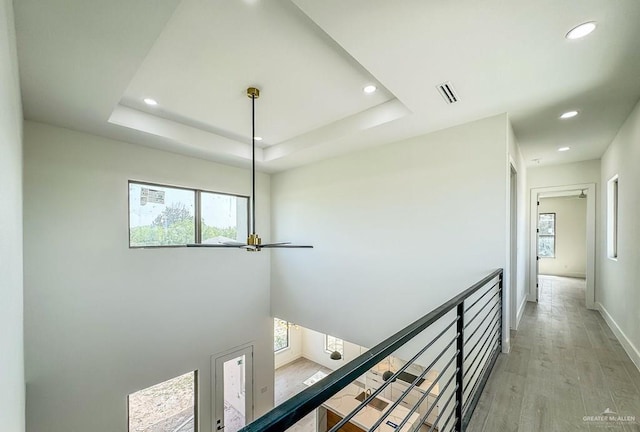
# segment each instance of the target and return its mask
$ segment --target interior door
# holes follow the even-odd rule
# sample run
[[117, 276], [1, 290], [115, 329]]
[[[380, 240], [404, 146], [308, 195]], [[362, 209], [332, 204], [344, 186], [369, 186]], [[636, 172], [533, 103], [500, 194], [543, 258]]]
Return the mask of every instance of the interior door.
[[249, 346], [215, 358], [212, 362], [214, 396], [213, 400], [214, 406], [214, 411], [213, 431], [236, 432], [253, 420], [253, 347]]

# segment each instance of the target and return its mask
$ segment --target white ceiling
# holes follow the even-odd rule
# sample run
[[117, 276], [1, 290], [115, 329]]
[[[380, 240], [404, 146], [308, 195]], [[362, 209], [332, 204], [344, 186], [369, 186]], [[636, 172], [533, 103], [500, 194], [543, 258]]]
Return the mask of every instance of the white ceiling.
[[[225, 0], [112, 0], [106, 3], [95, 0], [21, 0], [15, 4], [19, 59], [25, 118], [50, 123], [180, 153], [243, 166], [250, 158], [251, 104], [245, 93], [247, 86], [258, 86], [263, 93], [256, 102], [257, 134], [265, 139], [257, 153], [261, 169], [278, 171], [369, 146], [395, 141], [504, 112], [509, 114], [526, 160], [540, 159], [540, 164], [552, 164], [599, 158], [640, 96], [640, 3], [636, 0], [558, 2], [554, 0], [504, 2], [500, 0], [444, 2], [433, 0], [404, 0], [396, 2], [377, 0]], [[591, 20], [599, 22], [596, 31], [582, 40], [569, 41], [563, 37], [574, 25]], [[446, 105], [434, 86], [451, 80], [461, 100], [453, 105]], [[580, 110], [578, 118], [560, 121], [557, 116], [570, 109]], [[380, 90], [369, 96], [361, 89], [372, 82]], [[141, 102], [147, 96], [160, 103], [154, 109]], [[567, 145], [572, 150], [560, 154], [556, 148]]]

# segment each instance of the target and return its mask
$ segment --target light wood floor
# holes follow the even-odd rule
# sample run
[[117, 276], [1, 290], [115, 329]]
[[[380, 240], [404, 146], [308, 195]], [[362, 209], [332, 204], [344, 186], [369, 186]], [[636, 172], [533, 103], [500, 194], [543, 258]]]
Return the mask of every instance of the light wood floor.
[[[275, 370], [275, 392], [274, 397], [276, 406], [287, 400], [307, 387], [303, 382], [320, 370], [328, 374], [332, 371], [323, 366], [305, 358], [300, 358], [292, 362]], [[314, 411], [296, 423], [295, 425], [288, 429], [288, 432], [316, 432], [316, 419]]]
[[321, 371], [328, 374], [333, 371], [317, 363], [302, 357], [275, 370], [275, 392], [274, 397], [276, 406], [287, 400], [306, 388], [304, 381], [313, 376], [316, 372]]
[[[610, 430], [615, 431], [640, 431], [640, 373], [598, 312], [585, 308], [584, 280], [568, 278], [541, 276], [541, 287], [539, 303], [528, 303], [518, 331], [511, 333], [511, 353], [500, 355], [467, 430], [473, 432], [543, 431], [550, 432]], [[636, 421], [621, 423], [585, 421], [584, 416], [598, 416], [609, 408], [620, 416], [635, 416]]]

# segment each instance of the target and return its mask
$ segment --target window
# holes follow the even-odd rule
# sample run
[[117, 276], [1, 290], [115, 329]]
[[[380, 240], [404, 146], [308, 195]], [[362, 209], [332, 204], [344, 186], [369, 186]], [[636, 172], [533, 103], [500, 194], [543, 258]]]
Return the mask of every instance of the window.
[[192, 243], [219, 243], [229, 241], [245, 241], [248, 233], [248, 221], [249, 201], [248, 197], [203, 191], [198, 190], [129, 181], [129, 246], [133, 248], [138, 247], [181, 246]]
[[608, 181], [607, 188], [607, 256], [612, 259], [617, 259], [618, 255], [618, 178], [617, 174]]
[[248, 198], [208, 192], [200, 192], [201, 214], [201, 237], [202, 243], [215, 243], [231, 241], [245, 242], [248, 236]]
[[274, 352], [277, 352], [289, 347], [289, 322], [276, 318], [274, 318]]
[[330, 352], [338, 351], [340, 354], [344, 356], [344, 340], [329, 335], [325, 335], [325, 351]]
[[133, 393], [128, 396], [128, 432], [195, 432], [197, 423], [197, 370], [166, 381], [148, 388]]
[[556, 221], [556, 213], [540, 213], [539, 216], [538, 227], [539, 231], [538, 240], [538, 256], [542, 258], [555, 258], [555, 243]]

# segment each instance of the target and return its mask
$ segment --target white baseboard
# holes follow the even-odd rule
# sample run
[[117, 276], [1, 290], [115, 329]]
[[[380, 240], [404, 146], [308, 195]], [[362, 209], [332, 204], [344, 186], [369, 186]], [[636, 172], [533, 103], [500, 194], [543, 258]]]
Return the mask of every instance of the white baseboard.
[[640, 352], [628, 338], [612, 317], [601, 303], [597, 302], [596, 304], [600, 312], [604, 319], [623, 347], [625, 351], [629, 356], [640, 372]]
[[542, 272], [538, 275], [543, 276], [550, 276], [565, 277], [582, 279], [586, 279], [586, 274], [584, 273], [570, 272], [555, 272], [557, 273], [550, 272], [542, 273]]
[[516, 317], [515, 330], [517, 330], [520, 324], [522, 317], [523, 316], [527, 301], [528, 301], [527, 296], [524, 296], [522, 301], [518, 308], [517, 316]]
[[[302, 357], [302, 353], [295, 354], [288, 358], [283, 359], [285, 360], [280, 360], [280, 358], [284, 357], [284, 356], [289, 353], [284, 353], [280, 352], [275, 354], [274, 369], [277, 369], [295, 361]], [[284, 350], [286, 350], [291, 348], [287, 348]]]

